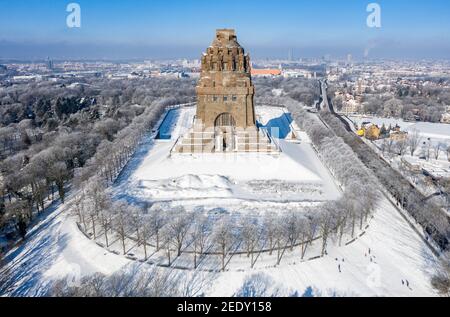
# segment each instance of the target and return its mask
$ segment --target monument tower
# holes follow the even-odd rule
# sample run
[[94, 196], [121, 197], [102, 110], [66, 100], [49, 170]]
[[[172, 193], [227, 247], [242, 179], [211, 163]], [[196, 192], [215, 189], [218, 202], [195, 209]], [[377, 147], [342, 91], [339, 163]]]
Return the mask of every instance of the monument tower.
[[239, 44], [234, 30], [226, 29], [217, 30], [216, 38], [201, 59], [202, 71], [199, 83], [197, 87], [197, 118], [201, 120], [207, 128], [225, 124], [244, 128], [256, 126], [253, 99], [255, 90], [251, 80], [250, 68], [251, 68], [249, 55], [245, 54], [244, 50]]
[[254, 107], [254, 99], [255, 89], [252, 83], [250, 57], [239, 44], [234, 29], [219, 29], [213, 42], [203, 55], [201, 59], [201, 76], [196, 88], [197, 96], [197, 107], [194, 125], [186, 136], [180, 139], [175, 147], [173, 152], [184, 153], [227, 152], [276, 152], [277, 148], [267, 133], [257, 128]]

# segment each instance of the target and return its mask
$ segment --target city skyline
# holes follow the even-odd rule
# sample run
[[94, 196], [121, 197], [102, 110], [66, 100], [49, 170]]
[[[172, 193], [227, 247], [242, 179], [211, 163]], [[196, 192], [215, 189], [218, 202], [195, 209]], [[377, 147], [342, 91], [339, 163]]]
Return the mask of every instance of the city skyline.
[[344, 3], [326, 0], [320, 2], [283, 0], [275, 4], [264, 1], [217, 1], [210, 3], [203, 1], [132, 1], [77, 1], [81, 8], [81, 28], [69, 28], [66, 24], [66, 8], [70, 1], [58, 1], [58, 6], [52, 1], [21, 0], [13, 1], [0, 0], [0, 58], [31, 59], [40, 59], [50, 56], [56, 59], [130, 59], [161, 58], [199, 58], [198, 53], [209, 41], [217, 28], [235, 28], [241, 41], [248, 49], [254, 58], [287, 58], [289, 54], [295, 58], [308, 58], [329, 55], [344, 58], [350, 53], [356, 59], [366, 58], [447, 59], [450, 55], [450, 23], [447, 18], [450, 11], [450, 4], [446, 1], [410, 2], [403, 0], [377, 2], [381, 7], [381, 28], [368, 28], [366, 21], [369, 14], [365, 8], [373, 1], [356, 0]]

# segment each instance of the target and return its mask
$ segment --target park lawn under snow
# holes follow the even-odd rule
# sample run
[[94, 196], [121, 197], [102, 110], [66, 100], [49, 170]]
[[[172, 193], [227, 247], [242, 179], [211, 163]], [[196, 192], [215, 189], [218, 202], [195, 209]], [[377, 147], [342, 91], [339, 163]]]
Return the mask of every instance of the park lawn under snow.
[[[303, 204], [315, 203], [340, 196], [339, 192], [328, 172], [318, 160], [305, 135], [298, 144], [280, 140], [283, 152], [279, 157], [269, 155], [244, 158], [238, 156], [220, 166], [214, 156], [198, 161], [191, 157], [179, 157], [173, 160], [167, 158], [174, 141], [144, 142], [120, 177], [114, 190], [117, 198], [126, 198], [134, 202], [153, 200], [176, 200], [172, 203], [186, 206], [222, 206], [229, 211], [285, 210], [295, 210]], [[208, 296], [231, 296], [237, 292], [246, 278], [255, 274], [262, 274], [271, 281], [271, 290], [278, 289], [277, 295], [306, 294], [317, 296], [436, 296], [429, 282], [436, 259], [421, 238], [400, 215], [388, 200], [384, 198], [365, 232], [353, 242], [340, 248], [330, 243], [326, 257], [301, 262], [297, 250], [286, 253], [280, 265], [276, 266], [273, 257], [263, 255], [252, 270], [247, 256], [235, 256], [224, 273], [202, 273], [203, 282], [199, 293]], [[111, 252], [118, 248], [119, 241], [113, 242], [109, 251], [87, 237], [79, 230], [67, 207], [71, 197], [64, 206], [55, 205], [43, 216], [43, 220], [28, 233], [27, 242], [8, 252], [5, 261], [5, 266], [0, 272], [6, 296], [41, 296], [47, 294], [51, 281], [69, 275], [77, 277], [94, 273], [112, 274], [137, 262]], [[181, 135], [192, 121], [193, 109], [182, 109], [172, 130], [172, 136]], [[274, 118], [282, 118], [282, 109], [265, 107], [256, 109], [264, 125]], [[193, 275], [190, 271], [163, 268], [176, 271], [182, 275]], [[181, 261], [192, 261], [183, 257], [174, 261], [175, 267]], [[291, 195], [283, 183], [295, 188]], [[271, 186], [287, 192], [286, 196], [274, 190]], [[319, 255], [319, 250], [313, 249], [311, 256]], [[139, 258], [139, 247], [132, 250]], [[151, 264], [142, 264], [142, 269], [150, 268]], [[402, 285], [402, 280], [409, 283], [409, 287]], [[318, 187], [322, 190], [322, 194], [314, 191]], [[303, 190], [300, 194], [294, 194], [298, 189]]]
[[280, 154], [237, 153], [195, 155], [177, 154], [170, 155], [170, 151], [178, 138], [187, 131], [195, 113], [195, 108], [183, 108], [177, 110], [176, 120], [170, 120], [172, 126], [168, 129], [172, 131], [170, 140], [148, 140], [128, 165], [118, 180], [114, 189], [116, 196], [137, 203], [145, 201], [165, 201], [175, 204], [182, 204], [188, 208], [203, 206], [210, 209], [225, 208], [231, 212], [238, 209], [242, 211], [261, 211], [261, 202], [272, 204], [272, 211], [285, 211], [284, 204], [289, 202], [292, 207], [296, 207], [340, 198], [340, 192], [331, 175], [317, 157], [305, 133], [300, 133], [301, 139], [295, 142], [291, 142], [285, 139], [291, 129], [290, 118], [283, 108], [271, 107], [257, 107], [258, 121], [266, 127], [277, 128], [278, 142], [282, 150]]
[[[364, 235], [351, 244], [342, 247], [332, 246], [328, 247], [328, 255], [322, 258], [300, 263], [297, 257], [288, 255], [279, 267], [268, 262], [266, 267], [251, 269], [247, 259], [247, 268], [215, 274], [211, 273], [202, 273], [205, 280], [201, 293], [207, 296], [231, 296], [237, 292], [246, 278], [254, 274], [262, 274], [273, 280], [272, 289], [279, 289], [278, 295], [289, 295], [296, 292], [300, 295], [312, 289], [313, 296], [436, 296], [429, 282], [436, 259], [423, 241], [388, 201], [384, 198]], [[47, 294], [51, 281], [68, 275], [75, 276], [96, 273], [111, 274], [135, 262], [120, 255], [113, 254], [86, 237], [77, 227], [74, 217], [70, 216], [65, 206], [59, 206], [28, 234], [27, 242], [8, 253], [5, 260], [6, 265], [0, 272], [7, 290], [3, 296], [42, 296]], [[409, 282], [409, 287], [402, 285], [402, 279]], [[179, 274], [192, 274], [183, 269]], [[150, 265], [143, 264], [141, 269], [150, 268]], [[340, 263], [342, 273], [337, 269]]]

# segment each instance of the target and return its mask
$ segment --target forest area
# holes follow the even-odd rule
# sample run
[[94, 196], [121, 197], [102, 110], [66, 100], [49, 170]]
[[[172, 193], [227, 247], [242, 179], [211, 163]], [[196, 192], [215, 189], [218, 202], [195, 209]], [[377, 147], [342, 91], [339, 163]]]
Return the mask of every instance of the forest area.
[[[0, 91], [0, 250], [4, 250], [18, 239], [26, 237], [28, 225], [51, 204], [59, 200], [64, 203], [67, 192], [74, 184], [78, 186], [97, 173], [104, 175], [111, 182], [130, 157], [145, 132], [152, 128], [167, 106], [195, 101], [195, 89], [196, 81], [191, 79], [165, 79], [153, 78], [134, 80], [113, 80], [101, 78], [85, 79], [80, 80], [68, 79], [51, 82], [46, 81], [5, 86]], [[277, 102], [272, 90], [279, 89], [289, 92], [288, 96], [309, 104], [319, 97], [314, 81], [287, 79], [262, 79], [255, 80], [257, 91], [256, 103], [262, 102], [269, 103]], [[114, 161], [110, 160], [111, 156], [117, 157]]]
[[[1, 250], [18, 239], [25, 237], [28, 225], [47, 207], [58, 200], [64, 203], [67, 191], [73, 184], [72, 180], [86, 177], [86, 166], [90, 166], [90, 172], [94, 174], [101, 164], [109, 162], [112, 154], [117, 153], [115, 164], [125, 164], [126, 156], [132, 154], [132, 147], [139, 143], [141, 136], [160, 118], [166, 106], [194, 101], [194, 81], [188, 79], [178, 80], [147, 79], [139, 80], [112, 80], [95, 78], [91, 80], [85, 79], [80, 82], [65, 80], [12, 85], [0, 90], [0, 242]], [[121, 148], [113, 148], [120, 144]]]

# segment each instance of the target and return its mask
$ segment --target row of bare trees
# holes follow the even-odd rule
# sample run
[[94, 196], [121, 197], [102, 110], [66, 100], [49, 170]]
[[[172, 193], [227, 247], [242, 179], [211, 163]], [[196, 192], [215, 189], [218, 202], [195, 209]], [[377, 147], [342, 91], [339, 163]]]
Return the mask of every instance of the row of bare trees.
[[[374, 151], [355, 134], [347, 131], [342, 122], [336, 117], [329, 113], [322, 113], [321, 118], [332, 128], [334, 133], [352, 150], [355, 155], [367, 168], [371, 170], [383, 187], [396, 199], [399, 206], [403, 207], [434, 241], [439, 248], [443, 250], [447, 250], [450, 239], [450, 218], [442, 208], [426, 197], [398, 172], [387, 163]], [[416, 144], [417, 140], [412, 143]]]
[[160, 119], [165, 109], [168, 105], [167, 100], [162, 100], [154, 103], [151, 107], [146, 108], [145, 112], [134, 119], [129, 125], [118, 132], [113, 142], [106, 139], [101, 142], [97, 148], [95, 155], [89, 159], [84, 167], [77, 169], [76, 174], [76, 184], [78, 185], [86, 181], [93, 176], [99, 175], [104, 178], [107, 183], [111, 184], [119, 174], [130, 159], [138, 145], [143, 139], [144, 135], [152, 129]]
[[[111, 247], [111, 241], [119, 241], [123, 254], [128, 254], [133, 246], [141, 247], [146, 261], [154, 253], [164, 253], [167, 260], [166, 265], [172, 265], [175, 260], [185, 253], [192, 258], [193, 265], [196, 269], [206, 256], [218, 256], [221, 262], [220, 267], [224, 271], [231, 257], [238, 254], [247, 254], [252, 268], [262, 253], [272, 255], [276, 252], [276, 263], [280, 264], [286, 252], [292, 252], [297, 247], [301, 259], [305, 259], [313, 241], [320, 240], [320, 255], [324, 255], [332, 240], [341, 246], [346, 236], [354, 238], [358, 230], [362, 230], [376, 207], [378, 197], [378, 193], [372, 177], [346, 144], [327, 130], [320, 121], [308, 120], [303, 117], [298, 119], [313, 140], [321, 158], [339, 181], [344, 190], [343, 197], [337, 201], [328, 203], [296, 212], [276, 214], [269, 211], [262, 217], [248, 215], [212, 217], [200, 212], [190, 212], [181, 207], [157, 204], [137, 207], [122, 201], [113, 201], [104, 191], [111, 178], [106, 174], [101, 172], [82, 183], [81, 189], [74, 199], [74, 210], [84, 231], [92, 235], [97, 240], [103, 238], [106, 247]], [[103, 166], [93, 170], [104, 171]]]
[[76, 129], [62, 128], [58, 131], [44, 133], [39, 141], [33, 141], [29, 147], [17, 153], [13, 153], [0, 162], [0, 235], [13, 233], [25, 238], [28, 224], [47, 207], [49, 203], [60, 199], [61, 203], [65, 202], [66, 192], [70, 187], [75, 176], [75, 183], [79, 184], [97, 174], [112, 183], [127, 162], [145, 133], [150, 130], [160, 118], [169, 100], [159, 100], [146, 108], [129, 123], [125, 125], [123, 121], [115, 121], [110, 118], [91, 121], [87, 120], [84, 127], [82, 122]]
[[72, 275], [62, 279], [54, 281], [49, 287], [48, 296], [57, 297], [188, 297], [201, 296], [205, 285], [214, 278], [214, 275], [206, 276], [199, 272], [188, 276], [181, 271], [170, 270], [144, 265], [132, 264], [111, 275], [106, 275], [98, 273], [91, 275], [81, 277]]
[[434, 288], [441, 296], [446, 297], [450, 297], [450, 253], [447, 251], [440, 256], [439, 263], [437, 263], [437, 267], [435, 272], [431, 279], [431, 283]]
[[153, 254], [164, 255], [166, 261], [158, 264], [172, 266], [175, 260], [184, 255], [191, 259], [193, 269], [197, 268], [207, 256], [212, 256], [220, 259], [220, 266], [223, 271], [232, 257], [236, 255], [244, 255], [249, 258], [250, 266], [253, 267], [262, 253], [276, 257], [276, 264], [280, 264], [286, 252], [297, 251], [299, 259], [303, 260], [308, 258], [308, 251], [316, 240], [320, 245], [320, 256], [325, 255], [330, 243], [342, 245], [345, 237], [354, 238], [359, 231], [363, 230], [375, 206], [369, 206], [363, 200], [372, 198], [368, 192], [365, 196], [349, 195], [337, 201], [299, 211], [282, 214], [267, 212], [264, 216], [240, 215], [209, 216], [201, 212], [192, 212], [180, 207], [156, 204], [150, 207], [137, 207], [124, 201], [112, 201], [94, 182], [74, 198], [73, 209], [83, 230], [94, 239], [104, 242], [105, 247], [109, 248], [115, 246], [125, 255], [134, 254], [137, 247], [141, 250], [144, 260], [148, 260]]
[[382, 142], [380, 148], [384, 156], [385, 155], [397, 155], [402, 157], [406, 154], [413, 156], [416, 154], [419, 154], [427, 160], [434, 159], [439, 160], [442, 155], [442, 153], [446, 154], [448, 160], [450, 161], [450, 144], [443, 142], [438, 141], [434, 142], [430, 140], [424, 140], [420, 134], [419, 130], [412, 130], [408, 135], [406, 139], [397, 141], [392, 138], [385, 138]]

